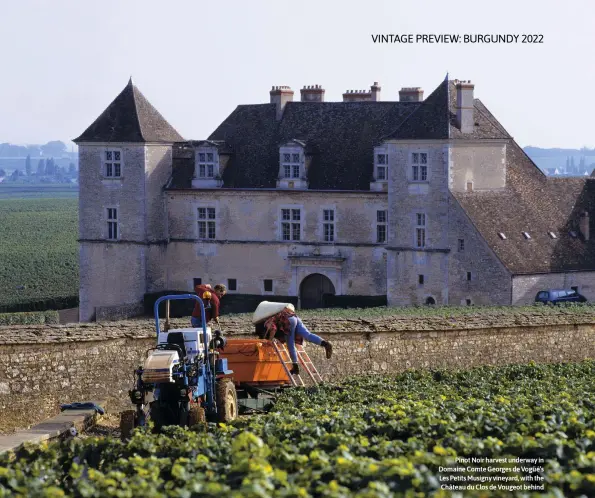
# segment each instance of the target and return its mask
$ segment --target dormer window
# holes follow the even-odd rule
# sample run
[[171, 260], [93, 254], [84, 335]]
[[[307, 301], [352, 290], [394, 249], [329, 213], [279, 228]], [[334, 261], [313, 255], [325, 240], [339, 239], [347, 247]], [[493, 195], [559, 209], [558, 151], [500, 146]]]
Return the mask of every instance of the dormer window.
[[200, 179], [214, 178], [217, 164], [215, 159], [216, 155], [213, 151], [200, 151], [199, 149], [198, 156], [198, 165], [197, 178]]
[[388, 186], [388, 169], [389, 163], [388, 148], [384, 145], [379, 147], [375, 147], [373, 151], [373, 156], [374, 166], [373, 173], [370, 185], [370, 190], [379, 191], [386, 191]]
[[223, 147], [212, 141], [204, 141], [195, 145], [195, 169], [192, 184], [193, 188], [210, 188], [221, 187], [222, 183], [221, 178], [221, 173], [220, 154], [219, 147]]
[[383, 152], [375, 154], [375, 170], [376, 172], [375, 177], [376, 181], [388, 181], [388, 154]]
[[277, 185], [278, 188], [300, 189], [308, 189], [306, 178], [306, 143], [299, 140], [292, 140], [280, 146], [279, 151], [279, 171]]
[[302, 160], [301, 162], [301, 154], [298, 152], [282, 152], [282, 170], [284, 178], [290, 178], [299, 179], [300, 177]]

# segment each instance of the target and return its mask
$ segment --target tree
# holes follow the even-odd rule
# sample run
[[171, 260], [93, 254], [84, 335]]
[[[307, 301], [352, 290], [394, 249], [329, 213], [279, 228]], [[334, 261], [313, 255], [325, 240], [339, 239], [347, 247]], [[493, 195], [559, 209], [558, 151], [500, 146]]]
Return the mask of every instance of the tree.
[[44, 159], [40, 159], [38, 163], [37, 171], [37, 175], [39, 176], [43, 176], [45, 174], [46, 162]]
[[61, 157], [66, 154], [67, 150], [66, 144], [60, 141], [51, 141], [46, 144], [41, 146], [41, 149], [44, 155], [49, 156], [54, 156]]
[[45, 170], [45, 174], [49, 176], [54, 175], [56, 170], [55, 169], [54, 159], [53, 158], [49, 158], [46, 162]]
[[68, 172], [71, 175], [75, 175], [76, 173], [76, 168], [75, 164], [71, 162], [69, 165]]
[[6, 173], [4, 169], [0, 169], [0, 178], [5, 177], [6, 175]]
[[27, 176], [30, 176], [32, 171], [31, 163], [31, 159], [30, 155], [27, 155], [25, 163], [25, 169]]

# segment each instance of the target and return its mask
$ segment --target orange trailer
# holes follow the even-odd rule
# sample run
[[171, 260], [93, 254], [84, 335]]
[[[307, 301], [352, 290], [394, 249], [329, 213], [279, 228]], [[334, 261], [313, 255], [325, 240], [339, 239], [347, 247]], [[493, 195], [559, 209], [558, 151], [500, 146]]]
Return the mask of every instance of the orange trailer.
[[[219, 352], [219, 359], [227, 359], [227, 368], [233, 372], [232, 379], [236, 387], [238, 406], [243, 414], [252, 411], [267, 411], [274, 403], [276, 397], [282, 389], [293, 386], [304, 386], [305, 384], [300, 375], [292, 376], [289, 369], [291, 360], [285, 345], [276, 340], [254, 339], [228, 339], [224, 349]], [[306, 352], [301, 345], [296, 345], [299, 362], [304, 370], [315, 384], [322, 382], [321, 378]]]
[[225, 348], [220, 354], [219, 358], [226, 358], [228, 362], [228, 368], [233, 371], [233, 380], [237, 387], [241, 384], [263, 386], [271, 385], [276, 386], [290, 384], [290, 380], [275, 348], [272, 341], [257, 339], [228, 339]]

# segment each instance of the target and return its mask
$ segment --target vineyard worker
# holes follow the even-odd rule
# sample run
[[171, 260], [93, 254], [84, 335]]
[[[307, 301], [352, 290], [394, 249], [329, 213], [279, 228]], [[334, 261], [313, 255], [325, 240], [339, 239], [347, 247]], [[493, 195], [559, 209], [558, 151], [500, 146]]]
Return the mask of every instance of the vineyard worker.
[[265, 318], [264, 326], [267, 338], [271, 339], [275, 338], [282, 342], [287, 344], [292, 365], [291, 374], [295, 375], [299, 375], [299, 362], [296, 348], [296, 344], [302, 345], [304, 340], [320, 346], [324, 347], [326, 354], [326, 358], [330, 359], [332, 355], [332, 345], [327, 341], [309, 331], [305, 326], [300, 318], [296, 315], [294, 306], [290, 303], [273, 303], [265, 301], [260, 303], [254, 315], [253, 322], [256, 324]]
[[[217, 284], [213, 289], [210, 284], [205, 284], [195, 286], [195, 291], [200, 299], [201, 298], [205, 306], [205, 314], [207, 324], [212, 320], [214, 320], [219, 327], [220, 304], [220, 300], [227, 292], [226, 286], [223, 284]], [[201, 309], [200, 304], [196, 301], [191, 320], [191, 327], [202, 327]], [[206, 307], [210, 300], [210, 308]]]

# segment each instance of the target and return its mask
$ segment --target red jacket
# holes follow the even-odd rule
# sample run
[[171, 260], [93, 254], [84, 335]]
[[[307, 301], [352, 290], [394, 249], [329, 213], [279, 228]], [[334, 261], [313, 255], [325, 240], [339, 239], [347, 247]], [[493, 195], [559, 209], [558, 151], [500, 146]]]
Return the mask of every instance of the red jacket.
[[[211, 307], [210, 309], [206, 308], [207, 301], [203, 300], [204, 305], [205, 303], [205, 312], [207, 324], [212, 319], [219, 318], [220, 302], [218, 297], [213, 290], [205, 285], [197, 285], [194, 290], [201, 299], [205, 291], [209, 291], [211, 295], [210, 301]], [[200, 304], [196, 301], [194, 310], [192, 316], [197, 318], [201, 318], [201, 311]]]

